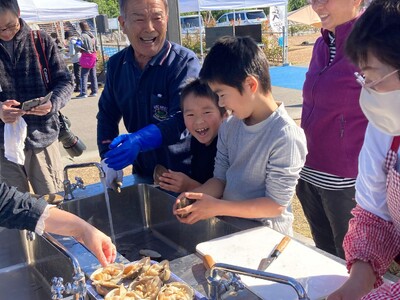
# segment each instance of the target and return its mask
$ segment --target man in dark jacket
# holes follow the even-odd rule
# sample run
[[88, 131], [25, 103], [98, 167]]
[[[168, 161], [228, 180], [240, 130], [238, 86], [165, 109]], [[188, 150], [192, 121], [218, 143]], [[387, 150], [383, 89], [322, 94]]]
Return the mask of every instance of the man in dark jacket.
[[[47, 34], [40, 32], [37, 37], [41, 42], [47, 66], [41, 65], [35, 44], [34, 34], [26, 23], [19, 17], [20, 11], [17, 0], [1, 0], [0, 5], [0, 121], [0, 180], [11, 186], [16, 186], [21, 192], [29, 191], [29, 181], [35, 193], [40, 194], [54, 193], [62, 190], [62, 165], [58, 142], [59, 129], [58, 112], [71, 98], [73, 87], [71, 76], [55, 44]], [[22, 159], [16, 162], [11, 161], [6, 158], [4, 141], [5, 124], [16, 124], [26, 123], [27, 135], [25, 141]], [[53, 94], [49, 101], [28, 111], [20, 110], [19, 105], [31, 99], [46, 96], [51, 90]], [[23, 139], [22, 133], [19, 138]]]
[[[185, 127], [180, 109], [180, 91], [187, 78], [197, 77], [200, 69], [199, 61], [194, 53], [186, 48], [166, 40], [166, 36], [168, 16], [168, 4], [166, 0], [120, 0], [120, 11], [119, 22], [124, 32], [128, 37], [131, 45], [110, 58], [108, 65], [107, 78], [105, 88], [99, 101], [98, 125], [97, 129], [99, 150], [106, 173], [107, 185], [111, 186], [114, 179], [121, 178], [123, 168], [133, 163], [135, 173], [142, 175], [151, 175], [156, 164], [161, 164], [177, 171], [188, 172], [190, 159], [189, 148], [189, 143], [180, 139]], [[122, 117], [129, 134], [118, 136], [118, 125]]]

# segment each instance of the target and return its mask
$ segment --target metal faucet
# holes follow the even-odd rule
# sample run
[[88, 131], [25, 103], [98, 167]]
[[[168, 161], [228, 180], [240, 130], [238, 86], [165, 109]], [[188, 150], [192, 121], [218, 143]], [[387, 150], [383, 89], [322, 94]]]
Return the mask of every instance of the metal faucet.
[[51, 281], [51, 289], [52, 299], [63, 299], [63, 294], [71, 294], [75, 296], [74, 299], [84, 300], [86, 296], [87, 292], [86, 284], [85, 280], [85, 276], [81, 269], [78, 261], [58, 240], [48, 233], [44, 233], [43, 236], [46, 239], [53, 245], [62, 253], [69, 258], [73, 266], [74, 271], [73, 276], [73, 283], [66, 283], [64, 286], [63, 281], [64, 281], [62, 277], [53, 277]]
[[240, 279], [239, 274], [253, 277], [284, 284], [291, 286], [296, 291], [299, 300], [310, 300], [301, 284], [293, 278], [277, 274], [270, 273], [247, 268], [227, 264], [221, 263], [215, 263], [210, 271], [210, 275], [207, 279], [210, 289], [210, 300], [217, 300], [222, 299], [222, 296], [227, 294], [234, 295], [239, 291], [244, 289], [244, 286]]
[[75, 177], [76, 182], [75, 183], [71, 183], [68, 176], [68, 170], [70, 169], [74, 169], [92, 167], [96, 167], [99, 171], [99, 175], [100, 179], [105, 178], [105, 174], [102, 168], [100, 163], [94, 162], [87, 162], [89, 163], [74, 164], [65, 166], [63, 171], [64, 175], [63, 188], [64, 186], [64, 200], [70, 200], [74, 199], [73, 192], [77, 188], [81, 189], [85, 189], [85, 186], [83, 180], [79, 177]]

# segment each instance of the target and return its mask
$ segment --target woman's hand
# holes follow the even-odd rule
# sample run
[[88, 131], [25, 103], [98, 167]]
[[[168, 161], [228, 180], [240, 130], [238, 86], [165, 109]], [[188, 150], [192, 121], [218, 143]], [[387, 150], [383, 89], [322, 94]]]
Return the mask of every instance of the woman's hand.
[[102, 266], [106, 266], [106, 265], [115, 261], [116, 257], [116, 248], [109, 237], [88, 223], [86, 223], [82, 231], [82, 235], [75, 237], [80, 241], [96, 256]]

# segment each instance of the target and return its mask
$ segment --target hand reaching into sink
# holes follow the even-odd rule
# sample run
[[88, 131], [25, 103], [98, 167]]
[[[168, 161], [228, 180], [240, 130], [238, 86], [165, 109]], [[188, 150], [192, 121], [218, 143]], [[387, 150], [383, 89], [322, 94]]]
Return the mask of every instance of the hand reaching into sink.
[[55, 234], [72, 236], [85, 245], [98, 259], [102, 266], [104, 266], [115, 261], [116, 255], [116, 248], [109, 237], [93, 226], [77, 216], [68, 212], [53, 207], [49, 209], [49, 215], [44, 222], [44, 230]]
[[116, 257], [116, 248], [109, 237], [82, 219], [77, 216], [48, 204], [43, 198], [36, 199], [29, 194], [20, 192], [14, 187], [8, 187], [5, 183], [0, 183], [0, 226], [8, 228], [23, 229], [34, 231], [40, 235], [45, 231], [61, 235], [73, 236], [87, 247], [98, 259], [100, 263], [104, 266], [114, 261]]

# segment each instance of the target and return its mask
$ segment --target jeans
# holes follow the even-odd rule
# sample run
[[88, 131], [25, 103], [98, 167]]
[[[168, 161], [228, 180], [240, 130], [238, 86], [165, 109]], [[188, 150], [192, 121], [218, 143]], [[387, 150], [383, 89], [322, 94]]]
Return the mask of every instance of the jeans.
[[348, 221], [352, 218], [351, 211], [356, 205], [355, 196], [355, 188], [353, 187], [340, 190], [328, 190], [314, 186], [314, 185], [300, 179], [296, 188], [297, 196], [303, 208], [304, 213], [310, 226], [313, 239], [317, 247], [334, 255], [344, 258], [343, 241], [344, 237], [348, 230]]
[[87, 93], [87, 88], [88, 76], [91, 84], [91, 93], [93, 94], [98, 92], [98, 87], [96, 71], [96, 64], [93, 68], [89, 69], [85, 68], [81, 68], [81, 87], [80, 89], [82, 94], [86, 95]]

